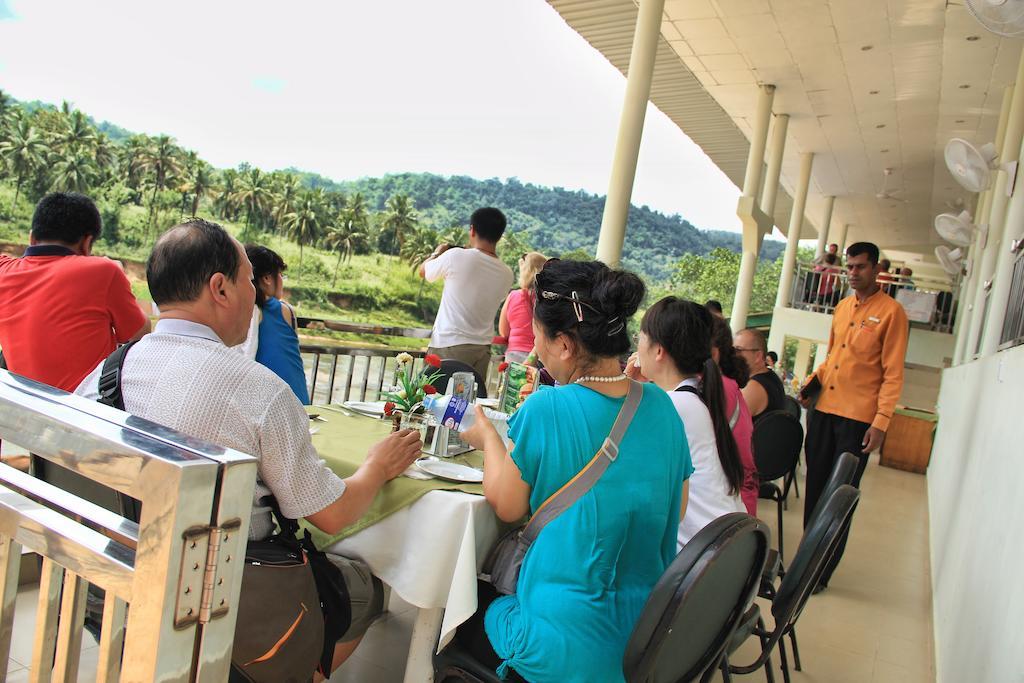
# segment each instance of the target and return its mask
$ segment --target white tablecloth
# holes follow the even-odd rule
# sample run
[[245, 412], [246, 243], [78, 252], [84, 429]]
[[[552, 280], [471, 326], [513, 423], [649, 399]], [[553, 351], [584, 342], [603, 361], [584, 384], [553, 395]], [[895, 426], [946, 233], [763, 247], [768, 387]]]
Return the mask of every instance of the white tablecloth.
[[[495, 542], [499, 530], [497, 518], [482, 496], [450, 491], [430, 491], [411, 506], [327, 548], [328, 552], [362, 560], [405, 601], [419, 608], [422, 615], [428, 610], [444, 610], [440, 626], [438, 649], [449, 642], [456, 628], [477, 610], [477, 575], [486, 554]], [[423, 648], [423, 634], [416, 634], [415, 629], [409, 659], [410, 665], [416, 657], [429, 659], [429, 653], [412, 651]], [[407, 666], [406, 680], [412, 680], [413, 671]], [[435, 631], [426, 647], [433, 649]]]

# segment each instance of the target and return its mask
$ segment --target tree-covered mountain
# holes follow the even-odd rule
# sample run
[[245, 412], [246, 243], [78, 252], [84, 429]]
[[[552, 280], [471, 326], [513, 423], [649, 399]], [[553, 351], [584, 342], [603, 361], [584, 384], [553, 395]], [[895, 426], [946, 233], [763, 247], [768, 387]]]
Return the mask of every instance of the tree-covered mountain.
[[[560, 254], [577, 250], [595, 254], [605, 197], [579, 191], [544, 187], [522, 182], [515, 178], [479, 180], [464, 176], [447, 177], [425, 173], [405, 173], [338, 183], [319, 175], [292, 168], [287, 171], [299, 175], [306, 186], [347, 193], [362, 193], [370, 210], [382, 210], [389, 197], [406, 194], [414, 201], [416, 209], [424, 219], [438, 227], [464, 225], [474, 208], [490, 205], [500, 207], [508, 215], [511, 231], [526, 231], [532, 245], [540, 251]], [[698, 229], [678, 215], [667, 216], [647, 207], [632, 206], [629, 213], [624, 258], [625, 265], [660, 280], [670, 275], [674, 264], [685, 254], [707, 254], [719, 247], [741, 252], [741, 238], [738, 233]], [[773, 261], [784, 251], [784, 242], [766, 239], [761, 254], [762, 259]]]
[[[69, 103], [18, 102], [0, 90], [0, 182], [12, 190], [10, 203], [0, 207], [0, 220], [13, 219], [27, 211], [19, 208], [19, 200], [33, 202], [50, 190], [80, 191], [96, 198], [104, 218], [105, 240], [145, 252], [159, 233], [186, 215], [202, 214], [243, 223], [245, 238], [274, 234], [289, 237], [300, 247], [318, 245], [349, 258], [354, 254], [380, 253], [398, 256], [414, 265], [423, 260], [440, 240], [453, 242], [466, 239], [464, 229], [474, 208], [497, 205], [511, 221], [502, 256], [514, 264], [523, 251], [534, 249], [556, 256], [593, 257], [606, 198], [588, 192], [538, 186], [512, 178], [479, 180], [464, 176], [447, 177], [426, 173], [404, 173], [340, 182], [297, 169], [269, 172], [243, 162], [237, 169], [217, 169], [167, 135], [151, 136], [133, 133], [105, 121], [99, 123]], [[630, 207], [623, 264], [655, 281], [666, 281], [681, 258], [688, 254], [707, 255], [717, 248], [740, 252], [741, 236], [733, 232], [700, 230], [678, 215], [667, 216], [648, 207]], [[773, 262], [783, 250], [782, 242], [766, 241], [760, 257]]]

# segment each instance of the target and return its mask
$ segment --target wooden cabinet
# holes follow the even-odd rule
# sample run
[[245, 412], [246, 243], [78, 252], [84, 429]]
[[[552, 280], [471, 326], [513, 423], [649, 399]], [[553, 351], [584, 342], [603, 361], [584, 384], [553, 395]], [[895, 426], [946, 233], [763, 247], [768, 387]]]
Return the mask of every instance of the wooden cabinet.
[[908, 409], [897, 409], [890, 423], [886, 438], [881, 451], [880, 461], [881, 465], [912, 472], [924, 474], [929, 463], [937, 417], [934, 413]]

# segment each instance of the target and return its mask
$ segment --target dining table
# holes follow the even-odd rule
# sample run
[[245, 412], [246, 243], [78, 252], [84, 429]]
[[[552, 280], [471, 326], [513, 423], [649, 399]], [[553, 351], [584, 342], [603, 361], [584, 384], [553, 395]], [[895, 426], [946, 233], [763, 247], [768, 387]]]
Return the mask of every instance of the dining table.
[[[327, 552], [361, 560], [399, 597], [417, 609], [403, 679], [405, 683], [433, 681], [433, 655], [451, 640], [457, 627], [473, 615], [477, 608], [477, 577], [487, 553], [505, 528], [482, 495], [482, 485], [435, 478], [423, 480], [400, 476], [385, 485], [360, 521], [332, 536], [308, 526], [318, 547]], [[308, 412], [319, 416], [310, 422], [313, 444], [328, 466], [342, 478], [352, 475], [365, 459], [369, 447], [389, 434], [392, 422], [355, 413], [340, 405], [310, 406]], [[478, 468], [483, 466], [483, 454], [475, 451], [446, 460]]]

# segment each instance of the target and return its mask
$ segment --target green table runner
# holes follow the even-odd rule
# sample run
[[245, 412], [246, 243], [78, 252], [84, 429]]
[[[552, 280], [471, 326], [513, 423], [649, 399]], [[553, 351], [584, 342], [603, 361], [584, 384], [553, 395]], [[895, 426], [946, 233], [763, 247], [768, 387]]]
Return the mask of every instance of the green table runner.
[[[351, 476], [365, 459], [369, 447], [391, 432], [391, 422], [353, 414], [332, 406], [309, 406], [308, 413], [319, 413], [327, 422], [311, 421], [310, 426], [318, 430], [312, 437], [313, 444], [330, 469], [343, 478]], [[357, 532], [412, 504], [426, 493], [435, 490], [453, 490], [480, 495], [484, 492], [481, 484], [461, 484], [440, 479], [416, 480], [401, 476], [386, 484], [375, 498], [366, 514], [355, 523], [333, 535], [326, 534], [304, 521], [300, 521], [301, 525], [310, 530], [318, 547], [324, 548]], [[479, 468], [483, 468], [483, 455], [477, 451], [450, 459], [454, 462]]]

